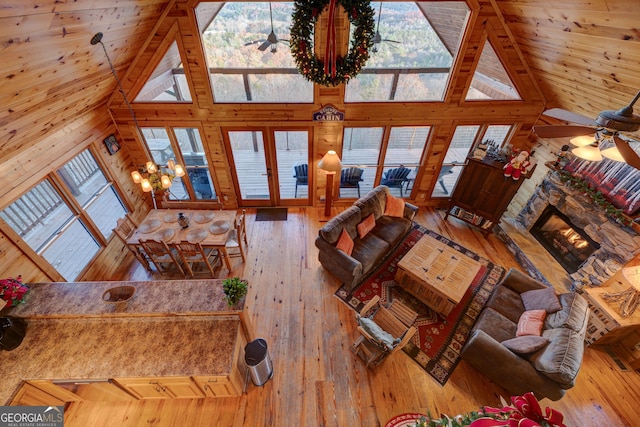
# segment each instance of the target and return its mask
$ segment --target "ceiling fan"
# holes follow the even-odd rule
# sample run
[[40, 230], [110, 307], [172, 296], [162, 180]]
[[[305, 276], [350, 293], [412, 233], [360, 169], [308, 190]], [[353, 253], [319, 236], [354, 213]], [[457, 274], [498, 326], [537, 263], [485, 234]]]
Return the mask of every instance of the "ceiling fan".
[[[591, 139], [581, 138], [575, 138], [570, 141], [579, 147], [574, 150], [579, 150], [581, 145], [586, 147], [584, 151], [590, 150], [592, 153], [599, 150], [599, 143], [611, 143], [612, 147], [601, 151], [602, 155], [611, 159], [625, 162], [631, 166], [640, 170], [640, 157], [629, 144], [628, 140], [621, 138], [620, 132], [633, 132], [640, 129], [640, 116], [633, 114], [633, 107], [640, 97], [639, 91], [630, 104], [618, 110], [607, 110], [600, 112], [595, 121], [580, 115], [560, 109], [552, 109], [545, 111], [544, 115], [569, 122], [574, 122], [578, 125], [552, 125], [534, 126], [534, 132], [541, 138], [580, 137], [587, 137], [592, 134], [597, 136]], [[577, 153], [581, 157], [586, 158]]]
[[382, 2], [380, 2], [380, 4], [378, 14], [378, 18], [375, 33], [374, 35], [373, 46], [371, 50], [373, 53], [377, 53], [378, 49], [382, 42], [387, 42], [396, 43], [400, 44], [402, 42], [388, 39], [383, 39], [379, 31], [380, 20], [381, 16]]
[[269, 7], [271, 27], [271, 31], [268, 35], [266, 39], [261, 39], [246, 43], [245, 46], [261, 43], [257, 50], [264, 51], [270, 47], [270, 51], [273, 53], [277, 53], [277, 44], [280, 42], [288, 43], [290, 40], [282, 39], [278, 39], [274, 31], [272, 11], [272, 6], [270, 1], [269, 3]]

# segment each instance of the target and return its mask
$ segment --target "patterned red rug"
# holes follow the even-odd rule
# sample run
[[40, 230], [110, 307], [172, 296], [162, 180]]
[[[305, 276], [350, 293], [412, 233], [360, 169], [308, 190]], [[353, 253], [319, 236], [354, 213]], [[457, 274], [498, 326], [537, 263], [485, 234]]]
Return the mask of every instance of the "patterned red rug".
[[[503, 276], [505, 269], [497, 265], [452, 241], [434, 232], [417, 225], [407, 235], [397, 248], [360, 284], [351, 291], [345, 290], [344, 285], [337, 290], [335, 295], [358, 313], [363, 305], [375, 295], [379, 295], [384, 303], [399, 299], [419, 314], [415, 324], [418, 330], [413, 340], [402, 349], [407, 354], [436, 380], [442, 385], [446, 383], [460, 359], [460, 353], [480, 312], [484, 306], [493, 288]], [[394, 279], [398, 262], [421, 237], [426, 234], [444, 243], [452, 248], [482, 264], [480, 271], [460, 302], [448, 316], [440, 315], [398, 286]]]

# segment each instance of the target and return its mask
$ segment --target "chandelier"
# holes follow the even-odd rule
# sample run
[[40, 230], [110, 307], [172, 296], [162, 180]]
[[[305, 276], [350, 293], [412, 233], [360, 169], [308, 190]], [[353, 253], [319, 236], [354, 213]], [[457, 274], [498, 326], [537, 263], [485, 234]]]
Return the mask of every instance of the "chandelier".
[[137, 170], [131, 172], [131, 176], [134, 183], [139, 184], [144, 192], [151, 192], [154, 208], [157, 209], [157, 203], [155, 197], [155, 191], [167, 191], [172, 185], [174, 177], [181, 177], [185, 175], [184, 169], [180, 164], [176, 164], [174, 160], [170, 158], [166, 166], [160, 166], [150, 161]]
[[[132, 179], [136, 184], [140, 184], [143, 191], [151, 193], [154, 209], [157, 209], [157, 203], [155, 197], [155, 191], [166, 191], [170, 188], [175, 177], [181, 177], [185, 175], [184, 168], [172, 159], [170, 159], [166, 166], [159, 166], [153, 162], [149, 161], [137, 170], [131, 172]], [[95, 45], [100, 44], [110, 67], [111, 72], [115, 79], [119, 90], [132, 117], [139, 136], [144, 139], [144, 135], [140, 132], [140, 128], [135, 113], [130, 104], [123, 87], [109, 56], [105, 46], [102, 41], [103, 33], [99, 32], [94, 35], [90, 41], [91, 45]]]

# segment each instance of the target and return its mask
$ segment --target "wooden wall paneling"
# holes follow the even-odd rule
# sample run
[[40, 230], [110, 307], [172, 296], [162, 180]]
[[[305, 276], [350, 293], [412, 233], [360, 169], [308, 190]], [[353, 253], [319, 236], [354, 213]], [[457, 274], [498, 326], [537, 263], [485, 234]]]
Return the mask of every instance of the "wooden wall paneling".
[[[54, 97], [51, 102], [31, 106], [21, 111], [10, 110], [10, 114], [0, 121], [2, 126], [0, 130], [1, 151], [0, 158], [4, 159], [14, 155], [16, 151], [20, 151], [37, 142], [43, 138], [64, 128], [69, 120], [75, 120], [89, 114], [100, 106], [97, 99], [86, 98], [86, 92], [92, 92], [84, 87], [69, 88], [66, 94]], [[97, 83], [98, 87], [109, 85], [102, 83]]]
[[33, 282], [43, 282], [55, 280], [46, 273], [40, 269], [38, 263], [35, 262], [20, 249], [2, 230], [10, 230], [10, 227], [0, 220], [0, 265], [2, 265], [2, 278], [22, 276], [24, 283]]
[[203, 123], [204, 130], [203, 143], [205, 143], [208, 157], [211, 162], [210, 169], [212, 169], [212, 177], [219, 200], [225, 209], [232, 209], [238, 207], [238, 199], [236, 195], [227, 154], [219, 126], [208, 123]]
[[210, 82], [210, 74], [205, 52], [193, 7], [187, 7], [187, 17], [178, 19], [180, 31], [180, 36], [184, 49], [184, 57], [185, 61], [184, 68], [188, 76], [188, 80], [192, 83], [193, 99], [193, 104], [205, 109], [213, 109], [213, 94]]

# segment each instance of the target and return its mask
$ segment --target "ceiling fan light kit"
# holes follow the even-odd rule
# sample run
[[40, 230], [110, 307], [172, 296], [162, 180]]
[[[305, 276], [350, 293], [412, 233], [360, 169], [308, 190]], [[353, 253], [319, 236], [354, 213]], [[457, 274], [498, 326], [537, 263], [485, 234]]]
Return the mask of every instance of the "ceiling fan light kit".
[[[609, 159], [624, 162], [640, 171], [640, 156], [634, 150], [629, 141], [620, 137], [619, 132], [634, 132], [640, 129], [640, 116], [633, 114], [633, 107], [640, 97], [640, 90], [628, 105], [618, 110], [607, 110], [600, 112], [594, 124], [590, 126], [583, 126], [590, 121], [586, 118], [575, 120], [576, 114], [559, 109], [550, 109], [542, 114], [558, 119], [581, 124], [580, 126], [572, 125], [560, 126], [556, 125], [542, 126], [534, 126], [534, 132], [541, 138], [551, 138], [574, 137], [569, 141], [578, 148], [573, 149], [572, 153], [583, 159], [594, 161], [602, 160], [603, 156]], [[603, 143], [613, 145], [604, 149]]]
[[603, 159], [603, 157], [600, 151], [596, 145], [586, 145], [588, 146], [583, 146], [575, 148], [571, 150], [573, 154], [583, 159], [591, 161], [599, 161]]
[[595, 137], [587, 135], [581, 135], [583, 136], [578, 136], [570, 139], [569, 142], [573, 145], [577, 147], [581, 147], [591, 145], [595, 143], [596, 141]]

